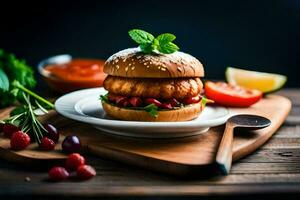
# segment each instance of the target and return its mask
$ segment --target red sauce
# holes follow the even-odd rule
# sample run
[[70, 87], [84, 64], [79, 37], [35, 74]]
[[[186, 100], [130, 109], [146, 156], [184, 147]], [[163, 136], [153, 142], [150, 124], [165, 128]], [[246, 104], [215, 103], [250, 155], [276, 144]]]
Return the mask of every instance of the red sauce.
[[46, 71], [50, 72], [50, 76], [44, 77], [48, 83], [50, 87], [57, 91], [61, 92], [65, 92], [72, 91], [85, 88], [98, 87], [102, 86], [104, 80], [106, 76], [103, 71], [103, 66], [105, 61], [97, 59], [74, 59], [67, 63], [61, 64], [57, 64], [49, 65], [44, 68]]

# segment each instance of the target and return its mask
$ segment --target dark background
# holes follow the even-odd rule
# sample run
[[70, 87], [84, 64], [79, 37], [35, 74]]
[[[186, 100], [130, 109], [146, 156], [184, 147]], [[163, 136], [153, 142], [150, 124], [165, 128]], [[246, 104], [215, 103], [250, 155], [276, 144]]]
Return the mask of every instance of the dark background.
[[136, 46], [127, 35], [127, 31], [132, 28], [140, 28], [156, 34], [167, 32], [174, 33], [177, 37], [175, 43], [179, 45], [182, 51], [190, 53], [203, 62], [206, 72], [206, 78], [223, 79], [226, 66], [232, 66], [289, 75], [288, 87], [300, 87], [298, 69], [300, 65], [299, 51], [300, 41], [300, 0], [238, 1], [191, 1], [187, 0], [179, 1], [100, 1], [80, 1], [10, 1], [0, 6], [0, 47], [12, 52], [18, 56], [26, 59], [33, 67], [42, 59], [57, 54], [68, 53], [78, 57], [92, 57], [105, 59], [113, 53], [125, 48]]

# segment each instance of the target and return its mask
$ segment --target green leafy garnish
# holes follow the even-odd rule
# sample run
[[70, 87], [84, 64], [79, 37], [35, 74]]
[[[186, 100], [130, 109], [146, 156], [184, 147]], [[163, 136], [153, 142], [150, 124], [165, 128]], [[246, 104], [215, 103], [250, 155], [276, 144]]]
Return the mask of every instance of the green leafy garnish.
[[5, 92], [9, 90], [9, 81], [7, 76], [5, 72], [0, 68], [0, 89], [4, 92]]
[[[39, 121], [34, 111], [35, 109], [40, 108], [40, 104], [36, 101], [36, 104], [31, 103], [30, 97], [32, 97], [30, 95], [23, 92], [22, 91], [22, 95], [25, 101], [25, 102], [22, 106], [15, 109], [11, 112], [13, 116], [8, 119], [5, 120], [5, 123], [13, 124], [19, 127], [20, 127], [22, 132], [27, 133], [37, 142], [40, 143], [42, 138], [47, 132], [47, 131], [44, 127]], [[47, 110], [44, 108], [40, 110]]]
[[155, 38], [153, 35], [145, 31], [138, 29], [133, 29], [128, 32], [128, 33], [131, 38], [137, 43], [138, 43], [141, 50], [145, 53], [150, 53], [158, 51], [159, 52], [165, 54], [170, 54], [175, 52], [179, 50], [179, 47], [175, 44], [173, 42], [176, 38], [176, 36], [170, 33], [165, 33], [161, 34]]
[[108, 93], [104, 95], [100, 95], [100, 100], [104, 102], [109, 103], [108, 97]]
[[204, 97], [203, 96], [201, 100], [202, 108], [205, 108], [207, 101], [208, 100]]
[[151, 116], [156, 118], [157, 116], [158, 118], [158, 107], [153, 104], [151, 104], [147, 105], [145, 108], [144, 106], [144, 110], [150, 114]]
[[12, 105], [17, 99], [20, 100], [24, 100], [22, 95], [18, 94], [12, 85], [13, 81], [16, 80], [24, 87], [32, 89], [36, 84], [36, 81], [34, 77], [34, 73], [31, 67], [27, 65], [25, 61], [17, 59], [13, 54], [5, 52], [4, 50], [0, 49], [0, 96], [1, 100], [0, 103], [0, 107], [5, 106]]
[[33, 71], [31, 67], [27, 66], [24, 60], [20, 60], [16, 58], [13, 54], [7, 53], [0, 49], [0, 106], [4, 106], [13, 105], [16, 100], [22, 105], [16, 108], [10, 113], [11, 117], [3, 121], [0, 121], [0, 123], [8, 123], [13, 124], [21, 128], [22, 132], [30, 134], [39, 144], [41, 140], [41, 138], [48, 132], [39, 121], [34, 111], [37, 109], [39, 109], [45, 113], [47, 113], [49, 109], [53, 109], [54, 105], [42, 97], [38, 95], [29, 89], [34, 87], [36, 83], [34, 76]]

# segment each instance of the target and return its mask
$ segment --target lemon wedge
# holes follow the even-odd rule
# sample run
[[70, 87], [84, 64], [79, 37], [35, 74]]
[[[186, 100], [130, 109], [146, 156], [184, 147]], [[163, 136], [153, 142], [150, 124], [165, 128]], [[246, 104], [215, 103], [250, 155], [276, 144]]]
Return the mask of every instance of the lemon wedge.
[[225, 74], [227, 82], [231, 84], [242, 86], [247, 88], [260, 90], [260, 91], [264, 93], [268, 93], [276, 91], [283, 87], [287, 80], [287, 77], [283, 75], [268, 73], [246, 70], [230, 67], [229, 66], [226, 70]]

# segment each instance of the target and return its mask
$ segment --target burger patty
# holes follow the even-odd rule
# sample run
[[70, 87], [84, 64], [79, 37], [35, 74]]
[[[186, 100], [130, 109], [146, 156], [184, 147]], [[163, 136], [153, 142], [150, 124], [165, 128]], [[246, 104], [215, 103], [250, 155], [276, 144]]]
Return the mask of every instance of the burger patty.
[[118, 95], [127, 96], [148, 97], [160, 99], [167, 99], [171, 98], [182, 99], [188, 97], [193, 97], [199, 95], [202, 90], [203, 86], [202, 82], [201, 82], [200, 78], [165, 78], [161, 79], [157, 78], [128, 78], [112, 76], [108, 76], [104, 82], [104, 88], [110, 92]]

